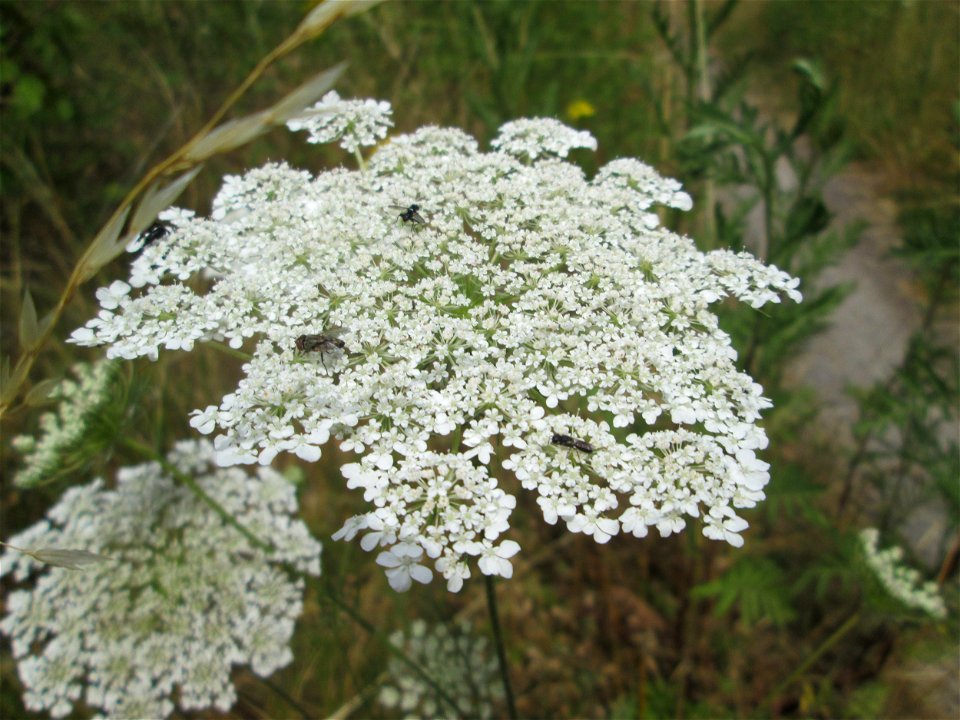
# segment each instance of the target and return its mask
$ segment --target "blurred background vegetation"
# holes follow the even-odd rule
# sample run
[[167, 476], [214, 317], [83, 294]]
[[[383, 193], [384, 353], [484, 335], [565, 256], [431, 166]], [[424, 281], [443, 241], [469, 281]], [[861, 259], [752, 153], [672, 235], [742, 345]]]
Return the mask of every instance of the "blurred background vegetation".
[[[501, 610], [520, 713], [530, 717], [955, 717], [958, 705], [956, 603], [960, 464], [956, 442], [960, 107], [960, 10], [955, 2], [776, 2], [388, 2], [332, 28], [273, 67], [237, 107], [237, 115], [268, 106], [308, 77], [345, 59], [351, 64], [337, 87], [341, 95], [389, 99], [399, 133], [427, 124], [456, 125], [486, 141], [503, 120], [525, 116], [555, 116], [598, 137], [599, 152], [577, 158], [588, 172], [618, 156], [636, 156], [684, 183], [695, 199], [693, 213], [666, 222], [694, 236], [703, 247], [746, 247], [804, 279], [805, 304], [762, 312], [724, 306], [722, 320], [737, 342], [742, 361], [777, 404], [765, 421], [771, 438], [769, 500], [751, 514], [746, 547], [738, 551], [707, 541], [695, 529], [667, 539], [617, 537], [606, 547], [542, 524], [532, 499], [521, 497], [513, 530], [526, 556], [513, 580], [501, 585]], [[80, 2], [0, 2], [0, 247], [3, 356], [17, 360], [20, 308], [28, 288], [40, 315], [53, 307], [84, 248], [139, 176], [189, 139], [265, 54], [289, 34], [312, 5], [305, 2]], [[915, 320], [896, 364], [852, 388], [843, 428], [822, 423], [823, 388], [801, 384], [791, 369], [844, 303], [857, 303], [856, 277], [838, 277], [831, 269], [875, 240], [871, 203], [859, 222], [836, 223], [838, 183], [858, 183], [866, 176], [877, 207], [895, 204], [890, 271]], [[267, 682], [241, 672], [235, 717], [379, 716], [372, 699], [387, 657], [381, 646], [319, 596], [311, 598], [295, 639], [296, 662]], [[132, 364], [124, 377], [125, 433], [162, 449], [190, 433], [188, 411], [215, 402], [237, 382], [238, 366], [223, 356], [201, 350]], [[451, 598], [439, 582], [398, 597], [368, 555], [352, 544], [324, 543], [326, 582], [387, 633], [419, 616], [435, 622], [466, 613], [484, 628], [481, 582]], [[887, 540], [906, 543], [910, 559], [943, 584], [952, 618], [937, 626], [883, 599], [857, 558], [855, 531], [877, 524]], [[278, 129], [209, 163], [177, 203], [205, 213], [222, 177], [278, 158], [313, 171], [351, 161], [334, 148], [310, 146]], [[3, 420], [3, 538], [38, 520], [64, 487], [140, 459], [106, 452], [65, 481], [27, 492], [13, 487], [12, 435], [35, 430], [39, 409], [22, 403]], [[303, 516], [319, 538], [326, 539], [359, 504], [343, 492], [335, 449], [316, 465], [286, 468], [302, 482]], [[96, 312], [94, 289], [126, 274], [120, 258], [105, 268], [72, 301], [30, 375], [31, 383], [64, 376], [73, 363], [96, 356], [61, 341]], [[25, 718], [15, 667], [5, 645], [0, 656], [0, 716]]]

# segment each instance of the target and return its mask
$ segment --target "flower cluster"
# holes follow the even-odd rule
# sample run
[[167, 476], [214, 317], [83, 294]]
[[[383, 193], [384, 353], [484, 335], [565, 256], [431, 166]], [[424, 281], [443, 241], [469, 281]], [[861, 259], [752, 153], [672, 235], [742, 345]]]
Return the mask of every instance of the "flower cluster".
[[[119, 470], [116, 490], [108, 490], [102, 480], [68, 490], [44, 520], [9, 541], [20, 548], [62, 548], [66, 550], [5, 551], [0, 574], [13, 574], [21, 583], [35, 570], [49, 570], [38, 577], [31, 589], [11, 592], [0, 630], [11, 638], [28, 708], [63, 717], [79, 699], [113, 717], [165, 717], [173, 711], [173, 696], [183, 710], [214, 706], [226, 712], [236, 699], [230, 676], [232, 665], [246, 664], [263, 677], [293, 660], [288, 645], [302, 603], [303, 581], [292, 578], [282, 563], [317, 576], [321, 548], [302, 523], [291, 518], [297, 507], [294, 486], [267, 467], [250, 476], [240, 468], [218, 469], [212, 466], [214, 451], [208, 442], [180, 442], [167, 458], [180, 472], [193, 476], [200, 487], [251, 532], [273, 545], [271, 553], [257, 548], [189, 490], [174, 483], [156, 462]], [[95, 557], [100, 560], [75, 570], [62, 561], [47, 569], [38, 559]]]
[[[736, 512], [762, 501], [769, 467], [755, 455], [768, 442], [757, 422], [769, 402], [752, 378], [737, 370], [730, 340], [711, 308], [729, 296], [758, 307], [786, 296], [798, 301], [797, 280], [745, 253], [699, 251], [691, 240], [655, 225], [649, 210], [654, 203], [689, 208], [690, 196], [638, 160], [616, 159], [589, 180], [578, 167], [556, 158], [572, 147], [593, 147], [593, 138], [551, 120], [524, 120], [506, 125], [488, 153], [460, 130], [427, 127], [384, 144], [357, 172], [339, 168], [313, 176], [277, 163], [228, 181], [209, 220], [178, 210], [166, 214], [172, 230], [133, 260], [130, 285], [139, 287], [73, 334], [76, 343], [107, 346], [111, 357], [155, 356], [160, 348], [188, 349], [197, 341], [224, 342], [253, 351], [237, 389], [194, 415], [191, 424], [203, 433], [219, 432], [215, 442], [221, 464], [269, 462], [282, 451], [315, 461], [331, 436], [357, 458], [342, 467], [349, 487], [362, 489], [370, 511], [349, 520], [337, 537], [361, 535], [364, 549], [377, 550], [395, 589], [430, 580], [435, 569], [456, 592], [475, 564], [483, 573], [509, 577], [517, 543], [503, 540], [517, 499], [501, 484], [511, 477], [536, 494], [545, 519], [604, 542], [621, 530], [642, 538], [652, 526], [665, 536], [685, 528], [686, 518], [703, 518], [705, 535], [739, 546], [746, 523]], [[396, 211], [417, 204], [422, 223]]]
[[[428, 627], [424, 621], [417, 621], [411, 626], [409, 636], [400, 631], [390, 635], [391, 642], [422, 668], [467, 717], [484, 719], [492, 717], [494, 702], [503, 696], [496, 660], [491, 657], [484, 638], [474, 636], [468, 623], [459, 623], [450, 629], [442, 625]], [[407, 665], [392, 657], [388, 670], [390, 678], [381, 689], [379, 700], [384, 708], [401, 710], [405, 717], [429, 718], [448, 718], [454, 715], [453, 710], [437, 696], [437, 692]]]
[[15, 483], [22, 487], [32, 487], [52, 479], [78, 464], [77, 455], [90, 429], [92, 422], [96, 421], [110, 398], [111, 387], [117, 377], [117, 362], [102, 361], [94, 364], [79, 363], [71, 369], [77, 380], [64, 379], [51, 392], [49, 398], [60, 401], [56, 412], [42, 413], [39, 422], [40, 438], [29, 435], [16, 436], [11, 442], [12, 446], [24, 455], [24, 465], [15, 477]]
[[543, 156], [567, 157], [571, 149], [583, 148], [593, 150], [597, 149], [596, 139], [586, 131], [579, 131], [564, 125], [558, 121], [547, 118], [521, 119], [506, 123], [501, 127], [498, 135], [491, 144], [495, 149], [524, 160], [533, 161]]
[[309, 133], [308, 142], [314, 144], [321, 144], [340, 140], [340, 146], [349, 152], [354, 153], [362, 146], [370, 146], [386, 136], [389, 127], [393, 125], [391, 118], [392, 110], [389, 102], [370, 100], [342, 100], [335, 91], [330, 91], [318, 102], [301, 116], [287, 122], [287, 127], [293, 131], [305, 130]]
[[921, 575], [916, 569], [903, 564], [903, 549], [897, 545], [883, 550], [878, 550], [879, 532], [876, 528], [866, 528], [859, 533], [867, 563], [888, 593], [909, 607], [921, 610], [929, 615], [939, 619], [946, 618], [946, 608], [937, 584], [933, 582], [923, 582]]

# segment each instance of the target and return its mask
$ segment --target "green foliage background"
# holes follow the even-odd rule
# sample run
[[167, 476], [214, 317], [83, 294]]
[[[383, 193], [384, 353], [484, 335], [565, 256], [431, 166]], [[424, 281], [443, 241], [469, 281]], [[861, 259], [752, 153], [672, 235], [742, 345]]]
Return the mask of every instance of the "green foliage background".
[[[957, 406], [956, 348], [943, 345], [943, 322], [955, 322], [958, 269], [958, 75], [960, 12], [949, 2], [764, 3], [528, 2], [393, 2], [341, 23], [273, 68], [243, 101], [237, 114], [266, 107], [312, 74], [346, 59], [351, 65], [337, 88], [342, 95], [388, 99], [400, 133], [429, 123], [461, 126], [484, 142], [503, 120], [548, 114], [593, 132], [600, 152], [580, 158], [587, 172], [617, 156], [636, 156], [684, 182], [695, 197], [695, 215], [668, 219], [709, 247], [740, 247], [751, 208], [770, 207], [760, 243], [768, 258], [805, 279], [805, 304], [760, 314], [729, 307], [723, 318], [749, 368], [778, 406], [766, 421], [772, 440], [770, 499], [753, 515], [746, 548], [735, 552], [704, 540], [695, 530], [669, 539], [618, 538], [602, 547], [537, 523], [535, 508], [519, 508], [515, 530], [529, 562], [500, 592], [521, 715], [570, 717], [935, 716], [945, 705], [929, 693], [921, 705], [890, 669], [919, 655], [926, 666], [956, 669], [956, 620], [936, 628], [883, 601], [859, 562], [852, 533], [868, 521], [894, 533], [906, 503], [932, 498], [948, 510], [948, 531], [937, 564], [955, 609], [959, 469], [956, 442], [942, 439]], [[291, 32], [311, 5], [299, 2], [51, 2], [0, 2], [0, 208], [0, 342], [4, 356], [17, 358], [17, 317], [27, 288], [41, 315], [53, 306], [82, 250], [132, 184], [150, 167], [191, 137], [261, 57]], [[785, 367], [852, 288], [808, 285], [858, 241], [859, 227], [830, 227], [822, 186], [850, 158], [864, 164], [902, 208], [905, 237], [901, 250], [925, 320], [895, 375], [858, 395], [861, 411], [850, 449], [817, 432], [815, 395], [784, 383]], [[236, 717], [288, 717], [293, 712], [284, 695], [318, 718], [352, 701], [355, 718], [378, 714], [370, 699], [387, 659], [381, 645], [318, 596], [311, 599], [295, 640], [296, 662], [267, 683], [241, 672]], [[235, 384], [238, 368], [223, 356], [202, 351], [131, 364], [124, 375], [122, 432], [161, 449], [188, 433], [187, 412], [215, 401]], [[415, 616], [440, 621], [463, 613], [483, 624], [480, 583], [451, 599], [440, 584], [397, 597], [368, 556], [352, 544], [325, 543], [325, 582], [387, 633]], [[277, 159], [314, 170], [347, 162], [334, 147], [318, 149], [279, 129], [209, 164], [178, 203], [205, 212], [222, 176]], [[3, 538], [38, 519], [64, 486], [136, 461], [119, 450], [101, 452], [86, 473], [28, 493], [13, 488], [9, 437], [36, 428], [37, 408], [21, 407], [5, 419], [2, 449]], [[303, 516], [319, 538], [327, 538], [356, 505], [342, 490], [335, 449], [319, 465], [286, 468], [302, 483]], [[68, 308], [54, 336], [62, 339], [94, 313], [93, 289], [125, 274], [118, 259], [91, 281]], [[94, 356], [58, 340], [49, 345], [30, 375], [32, 383], [63, 376], [71, 363]], [[8, 647], [0, 658], [0, 716], [26, 717]], [[786, 162], [804, 179], [800, 189], [785, 189], [771, 169]], [[713, 195], [733, 186], [750, 190], [739, 203], [712, 206]], [[572, 104], [584, 100], [595, 114], [571, 117]]]

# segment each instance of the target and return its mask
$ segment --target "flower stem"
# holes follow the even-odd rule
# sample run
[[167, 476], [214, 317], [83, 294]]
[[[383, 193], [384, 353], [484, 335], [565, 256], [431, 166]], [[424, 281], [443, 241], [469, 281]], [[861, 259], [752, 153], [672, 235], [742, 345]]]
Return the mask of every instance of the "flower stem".
[[250, 354], [230, 347], [230, 346], [220, 342], [212, 341], [203, 344], [229, 356], [237, 358], [249, 362], [254, 356]]
[[493, 632], [497, 655], [507, 703], [508, 715], [511, 720], [517, 720], [518, 717], [511, 685], [510, 683], [507, 663], [501, 628], [498, 615], [497, 604], [492, 576], [484, 575], [488, 609]]
[[467, 717], [450, 695], [421, 667], [399, 648], [395, 645], [379, 630], [359, 614], [329, 588], [315, 578], [307, 577], [308, 582], [310, 582], [334, 604], [357, 624], [372, 636], [381, 642], [387, 650], [412, 670], [428, 684], [442, 701], [448, 705], [453, 712], [453, 717]]
[[773, 690], [767, 696], [765, 705], [772, 704], [776, 697], [790, 686], [810, 668], [812, 664], [831, 648], [860, 622], [860, 612], [855, 612], [844, 624], [833, 633], [812, 653], [805, 659], [801, 665]]
[[173, 476], [175, 480], [185, 486], [199, 499], [211, 508], [225, 522], [240, 532], [254, 546], [269, 553], [274, 549], [271, 544], [260, 539], [240, 523], [221, 505], [201, 488], [194, 478], [182, 472], [174, 465], [152, 448], [135, 440], [125, 438], [122, 442], [124, 446], [143, 457], [150, 459], [160, 464], [162, 468]]
[[304, 720], [310, 720], [312, 716], [306, 709], [295, 700], [282, 688], [278, 685], [270, 681], [269, 677], [259, 677], [260, 681], [299, 713], [300, 717]]

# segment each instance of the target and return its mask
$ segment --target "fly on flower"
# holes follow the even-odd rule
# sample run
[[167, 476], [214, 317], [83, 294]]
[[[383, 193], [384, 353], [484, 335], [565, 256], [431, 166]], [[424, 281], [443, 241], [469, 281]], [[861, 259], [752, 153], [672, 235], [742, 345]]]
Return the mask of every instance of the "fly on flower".
[[162, 221], [156, 221], [149, 227], [138, 235], [127, 245], [127, 252], [136, 252], [167, 235], [170, 230], [170, 226]]
[[551, 440], [551, 444], [575, 449], [586, 453], [590, 453], [594, 452], [594, 447], [585, 441], [567, 435], [559, 434], [553, 434]]
[[419, 214], [420, 206], [417, 204], [412, 204], [408, 206], [398, 205], [391, 205], [391, 207], [398, 208], [404, 210], [398, 216], [403, 222], [408, 223], [422, 224], [425, 225], [429, 223]]
[[318, 352], [321, 357], [321, 362], [325, 365], [323, 358], [324, 354], [333, 352], [345, 349], [345, 343], [338, 336], [344, 332], [343, 328], [337, 327], [331, 327], [323, 334], [304, 334], [297, 337], [295, 341], [295, 346], [298, 353], [303, 354], [313, 352]]

